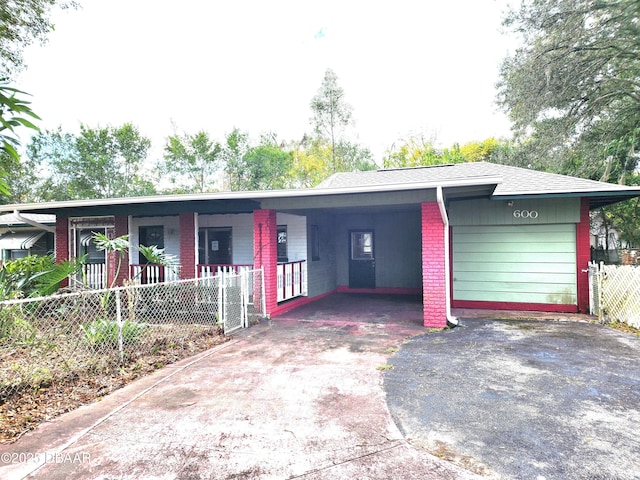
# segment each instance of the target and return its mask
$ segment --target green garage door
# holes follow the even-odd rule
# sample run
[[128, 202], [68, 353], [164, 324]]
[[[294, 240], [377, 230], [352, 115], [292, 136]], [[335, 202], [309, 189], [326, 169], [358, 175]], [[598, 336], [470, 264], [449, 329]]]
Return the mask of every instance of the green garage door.
[[453, 300], [467, 301], [509, 302], [555, 304], [577, 304], [576, 269], [576, 224], [551, 224], [545, 225], [462, 226], [453, 226]]

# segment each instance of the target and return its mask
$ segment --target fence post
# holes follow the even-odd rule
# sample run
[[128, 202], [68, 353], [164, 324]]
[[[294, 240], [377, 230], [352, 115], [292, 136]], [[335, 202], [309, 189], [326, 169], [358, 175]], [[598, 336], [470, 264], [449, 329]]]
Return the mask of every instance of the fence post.
[[219, 270], [218, 273], [214, 278], [216, 278], [218, 283], [218, 321], [222, 326], [224, 330], [224, 317], [223, 319], [224, 312], [224, 301], [223, 294], [224, 296], [223, 283], [222, 274]]
[[121, 364], [124, 363], [123, 336], [123, 327], [121, 307], [121, 290], [117, 289], [115, 293], [116, 293], [116, 318], [118, 329], [118, 344], [120, 359]]
[[245, 271], [239, 269], [238, 275], [239, 273], [240, 279], [239, 277], [240, 283], [240, 296], [241, 302], [240, 306], [241, 310], [241, 324], [243, 328], [248, 328], [247, 313], [247, 300], [245, 296], [247, 290], [246, 281], [247, 276]]
[[600, 323], [604, 323], [603, 313], [604, 309], [604, 306], [602, 302], [602, 282], [604, 275], [604, 262], [600, 262], [598, 272], [598, 317]]

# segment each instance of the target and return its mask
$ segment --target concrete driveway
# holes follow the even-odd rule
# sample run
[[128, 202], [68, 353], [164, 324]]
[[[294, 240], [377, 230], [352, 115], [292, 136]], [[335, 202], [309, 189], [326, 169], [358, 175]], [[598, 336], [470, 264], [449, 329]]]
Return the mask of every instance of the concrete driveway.
[[378, 297], [354, 303], [348, 296], [336, 295], [273, 321], [241, 332], [233, 341], [185, 361], [167, 367], [120, 390], [97, 403], [80, 408], [32, 431], [14, 444], [0, 446], [0, 478], [81, 479], [281, 479], [288, 478], [319, 479], [470, 479], [478, 477], [407, 443], [391, 419], [382, 388], [382, 371], [378, 369], [408, 337], [425, 332], [421, 324], [421, 303]]
[[390, 361], [394, 368], [385, 374], [384, 386], [390, 411], [401, 430], [411, 443], [491, 478], [548, 480], [553, 479], [640, 479], [640, 339], [596, 324], [542, 320], [501, 321], [476, 319], [461, 321], [464, 326], [447, 332], [421, 335], [408, 341]]

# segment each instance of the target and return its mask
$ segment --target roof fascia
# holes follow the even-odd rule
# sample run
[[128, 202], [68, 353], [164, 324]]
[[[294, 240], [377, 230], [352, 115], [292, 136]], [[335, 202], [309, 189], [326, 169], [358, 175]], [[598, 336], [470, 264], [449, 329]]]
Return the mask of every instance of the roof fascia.
[[466, 179], [428, 182], [414, 182], [391, 184], [371, 185], [351, 187], [287, 190], [254, 191], [242, 192], [227, 192], [204, 194], [167, 195], [106, 199], [75, 200], [55, 202], [5, 205], [0, 206], [0, 211], [45, 212], [57, 212], [70, 210], [78, 212], [87, 209], [100, 210], [111, 207], [126, 208], [135, 205], [191, 203], [193, 202], [251, 200], [258, 202], [265, 199], [280, 198], [292, 198], [343, 195], [348, 194], [403, 191], [443, 188], [487, 185], [494, 188], [502, 181], [501, 177], [493, 176], [483, 176]]

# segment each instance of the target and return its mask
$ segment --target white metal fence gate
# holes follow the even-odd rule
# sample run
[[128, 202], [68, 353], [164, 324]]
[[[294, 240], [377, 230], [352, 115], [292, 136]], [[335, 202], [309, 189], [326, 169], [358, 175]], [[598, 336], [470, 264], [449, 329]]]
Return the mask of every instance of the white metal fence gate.
[[590, 314], [598, 316], [601, 322], [622, 322], [640, 329], [640, 267], [629, 265], [610, 265], [591, 263], [589, 267], [590, 299]]

